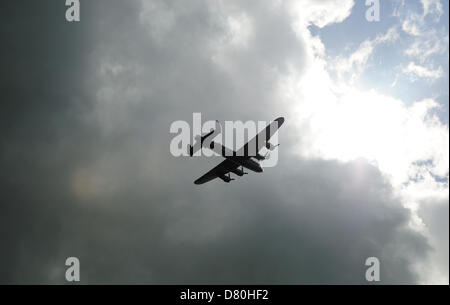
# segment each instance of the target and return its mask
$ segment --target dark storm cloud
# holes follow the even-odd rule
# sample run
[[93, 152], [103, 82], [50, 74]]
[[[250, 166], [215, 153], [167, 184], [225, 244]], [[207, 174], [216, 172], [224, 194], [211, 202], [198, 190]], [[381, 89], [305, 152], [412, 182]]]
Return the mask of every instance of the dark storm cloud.
[[435, 268], [439, 270], [432, 270], [435, 275], [444, 277], [443, 282], [446, 280], [445, 276], [449, 269], [449, 217], [448, 219], [449, 211], [448, 200], [444, 199], [425, 199], [421, 204], [418, 214], [422, 218], [428, 229], [429, 237], [432, 241], [433, 248], [430, 257], [435, 263]]
[[[79, 254], [84, 264], [84, 278], [87, 282], [106, 283], [127, 281], [141, 283], [338, 283], [364, 283], [365, 259], [371, 256], [377, 256], [382, 262], [382, 278], [384, 283], [414, 283], [416, 279], [409, 269], [410, 265], [417, 257], [425, 258], [424, 239], [407, 229], [408, 213], [392, 195], [389, 187], [376, 169], [363, 162], [348, 164], [321, 161], [307, 162], [286, 157], [284, 162], [295, 162], [295, 169], [289, 170], [287, 164], [280, 164], [285, 171], [268, 170], [265, 176], [252, 175], [251, 179], [224, 189], [223, 184], [215, 183], [200, 190], [186, 181], [192, 177], [182, 174], [181, 178], [169, 174], [170, 183], [155, 191], [152, 185], [131, 184], [127, 192], [106, 203], [92, 202], [83, 204], [98, 204], [81, 217], [66, 220], [66, 229], [76, 231], [75, 235], [70, 234], [63, 252], [67, 255], [82, 250]], [[168, 167], [171, 172], [179, 164]]]
[[[287, 153], [280, 156], [280, 164], [263, 175], [252, 175], [230, 185], [215, 182], [200, 189], [191, 182], [220, 160], [176, 159], [169, 154], [169, 124], [178, 119], [191, 120], [192, 112], [201, 111], [207, 119], [271, 119], [284, 114], [275, 100], [276, 77], [285, 71], [287, 61], [302, 69], [303, 42], [295, 36], [284, 13], [263, 5], [222, 9], [199, 1], [179, 4], [155, 1], [150, 8], [137, 1], [82, 1], [81, 23], [65, 23], [63, 1], [6, 1], [1, 10], [1, 23], [2, 98], [1, 183], [2, 187], [0, 283], [64, 283], [64, 260], [70, 256], [80, 257], [82, 267], [82, 282], [90, 283], [364, 283], [365, 258], [376, 255], [381, 261], [382, 279], [384, 283], [412, 283], [417, 280], [410, 267], [415, 260], [425, 257], [428, 247], [424, 238], [406, 228], [410, 217], [377, 170], [363, 161], [345, 164], [328, 161], [306, 161]], [[248, 47], [238, 51], [223, 46], [221, 40], [227, 35], [226, 14], [237, 9], [246, 11], [252, 21], [254, 34]], [[288, 122], [283, 130], [286, 152], [293, 146], [287, 138], [291, 129]], [[231, 64], [225, 69], [213, 60], [217, 52]]]
[[84, 70], [90, 49], [89, 21], [77, 26], [69, 26], [64, 17], [65, 6], [63, 1], [6, 1], [1, 4], [0, 16], [2, 45], [0, 49], [1, 71], [0, 78], [2, 99], [1, 124], [1, 183], [2, 189], [1, 218], [1, 236], [2, 246], [0, 268], [0, 279], [1, 283], [39, 281], [47, 276], [45, 269], [59, 245], [61, 214], [69, 202], [66, 193], [65, 176], [77, 154], [78, 144], [88, 145], [93, 138], [86, 137], [87, 129], [80, 124], [79, 116], [91, 107], [85, 88]]

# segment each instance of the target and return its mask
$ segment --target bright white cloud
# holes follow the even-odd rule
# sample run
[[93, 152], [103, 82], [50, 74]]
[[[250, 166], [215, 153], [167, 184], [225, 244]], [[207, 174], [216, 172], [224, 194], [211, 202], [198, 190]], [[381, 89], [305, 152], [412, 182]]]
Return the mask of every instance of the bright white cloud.
[[369, 60], [372, 55], [374, 51], [375, 47], [381, 44], [389, 42], [393, 42], [397, 40], [399, 36], [396, 28], [394, 27], [388, 30], [384, 35], [379, 35], [373, 39], [368, 39], [361, 43], [357, 50], [350, 54], [349, 56], [345, 57], [342, 56], [333, 61], [329, 64], [329, 68], [337, 73], [339, 79], [341, 80], [345, 77], [348, 77], [350, 84], [354, 83], [360, 75], [361, 75], [368, 65]]
[[[432, 173], [444, 177], [448, 174], [448, 128], [430, 113], [438, 106], [433, 100], [420, 101], [409, 107], [400, 101], [372, 90], [367, 92], [351, 89], [339, 92], [330, 79], [328, 84], [323, 81], [327, 79], [320, 75], [326, 72], [316, 70], [308, 72], [303, 80], [299, 80], [298, 87], [291, 87], [286, 91], [292, 93], [288, 98], [297, 100], [300, 95], [303, 100], [295, 102], [298, 115], [302, 118], [305, 125], [300, 127], [309, 131], [302, 135], [300, 151], [302, 155], [347, 161], [353, 160], [362, 157], [371, 161], [392, 178], [396, 185], [409, 181], [411, 166], [416, 162], [426, 160], [433, 160]], [[288, 80], [290, 87], [296, 83], [295, 78]]]
[[412, 22], [410, 21], [412, 20], [405, 20], [402, 25], [402, 30], [408, 34], [414, 36], [418, 36], [420, 35], [420, 31], [416, 23]]
[[298, 30], [303, 31], [307, 25], [313, 24], [321, 28], [329, 24], [342, 22], [349, 16], [354, 5], [355, 4], [353, 0], [325, 0], [321, 1], [287, 1], [287, 8], [294, 20], [294, 25]]
[[405, 49], [404, 54], [422, 65], [411, 63], [402, 71], [412, 77], [413, 82], [418, 77], [422, 78], [436, 79], [442, 76], [442, 72], [441, 68], [435, 69], [429, 68], [436, 65], [434, 56], [448, 53], [448, 33], [442, 32], [445, 30], [437, 30], [434, 26], [440, 19], [443, 14], [443, 7], [440, 0], [420, 0], [423, 8], [422, 13], [408, 11], [403, 3], [405, 13], [398, 15], [402, 24], [402, 30], [413, 38], [409, 46]]
[[429, 30], [426, 34], [418, 36], [414, 40], [410, 45], [404, 52], [407, 56], [413, 58], [417, 60], [421, 63], [428, 61], [431, 56], [436, 55], [440, 55], [445, 54], [448, 50], [448, 43], [449, 39], [448, 35], [443, 34], [438, 32], [434, 30]]
[[421, 0], [421, 1], [423, 8], [423, 14], [422, 16], [423, 18], [430, 15], [436, 20], [434, 21], [439, 21], [440, 17], [444, 14], [442, 3], [438, 0]]
[[[427, 17], [430, 17], [433, 22], [438, 22], [443, 14], [443, 7], [439, 0], [421, 0], [422, 7], [423, 9], [421, 14], [414, 12], [410, 12], [409, 9], [405, 17], [402, 17], [398, 10], [395, 15], [403, 19], [402, 25], [402, 29], [408, 34], [414, 36], [418, 36], [424, 33], [426, 29]], [[402, 4], [403, 10], [405, 7], [405, 1]]]
[[428, 68], [424, 66], [418, 65], [413, 62], [410, 62], [407, 67], [403, 68], [403, 72], [408, 75], [411, 76], [412, 80], [417, 80], [417, 78], [422, 78], [431, 80], [435, 80], [440, 78], [444, 75], [442, 67], [438, 67], [437, 69]]

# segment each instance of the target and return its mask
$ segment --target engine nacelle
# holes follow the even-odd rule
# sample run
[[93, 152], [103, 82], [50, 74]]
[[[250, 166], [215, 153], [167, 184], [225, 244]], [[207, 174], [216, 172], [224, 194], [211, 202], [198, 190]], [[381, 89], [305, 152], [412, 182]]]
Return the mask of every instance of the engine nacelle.
[[224, 181], [224, 182], [228, 183], [236, 179], [232, 179], [230, 176], [224, 175], [218, 177]]
[[253, 157], [259, 161], [261, 161], [265, 160], [265, 157], [261, 155], [258, 153], [259, 154], [255, 154], [257, 155]]
[[246, 174], [248, 174], [242, 170], [238, 168], [231, 170], [232, 172], [238, 176], [242, 176]]
[[267, 141], [265, 146], [266, 146], [267, 149], [271, 151], [278, 147], [280, 145], [276, 145], [276, 146], [272, 144], [268, 141]]

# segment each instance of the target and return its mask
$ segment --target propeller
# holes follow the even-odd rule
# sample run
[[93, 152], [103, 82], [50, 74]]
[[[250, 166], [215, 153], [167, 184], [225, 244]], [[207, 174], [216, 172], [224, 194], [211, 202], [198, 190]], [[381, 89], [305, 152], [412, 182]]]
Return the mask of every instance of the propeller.
[[266, 148], [271, 151], [272, 151], [280, 145], [281, 144], [275, 145], [275, 146], [270, 143], [271, 142], [266, 142]]

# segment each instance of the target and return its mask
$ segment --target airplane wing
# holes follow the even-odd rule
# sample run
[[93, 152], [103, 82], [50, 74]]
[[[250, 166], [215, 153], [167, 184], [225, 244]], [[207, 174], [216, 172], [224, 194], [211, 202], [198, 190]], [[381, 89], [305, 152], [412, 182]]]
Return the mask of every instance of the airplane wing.
[[[281, 126], [284, 122], [284, 118], [280, 117], [275, 120], [271, 123], [263, 130], [254, 137], [238, 150], [237, 155], [240, 156], [248, 156], [250, 151], [252, 156], [256, 155], [266, 144], [275, 133]], [[251, 151], [253, 150], [248, 148], [256, 148], [256, 151]], [[265, 138], [263, 137], [265, 133]]]
[[[238, 167], [239, 165], [232, 161], [228, 159], [226, 159], [207, 173], [195, 181], [194, 183], [198, 185], [206, 183], [218, 177], [223, 177], [227, 174], [232, 170]], [[225, 181], [230, 183], [231, 179], [229, 181]]]

